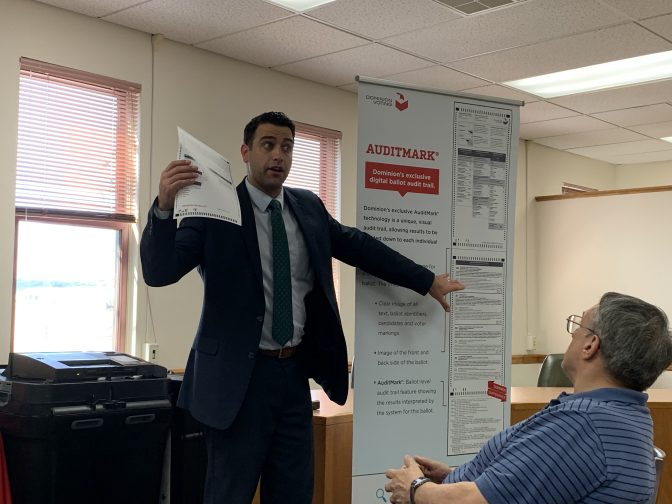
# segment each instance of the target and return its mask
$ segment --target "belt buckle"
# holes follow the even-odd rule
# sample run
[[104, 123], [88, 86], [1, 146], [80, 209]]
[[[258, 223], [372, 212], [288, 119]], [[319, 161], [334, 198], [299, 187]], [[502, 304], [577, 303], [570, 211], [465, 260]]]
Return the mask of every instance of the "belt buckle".
[[287, 348], [287, 350], [291, 347], [281, 347], [278, 352], [277, 357], [277, 358], [282, 359], [286, 357], [284, 354], [284, 353]]

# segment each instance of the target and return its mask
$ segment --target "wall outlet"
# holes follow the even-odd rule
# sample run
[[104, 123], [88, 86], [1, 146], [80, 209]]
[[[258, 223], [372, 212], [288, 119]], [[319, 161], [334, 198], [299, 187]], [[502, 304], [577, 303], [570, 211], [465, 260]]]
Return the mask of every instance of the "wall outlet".
[[143, 358], [147, 361], [156, 364], [158, 363], [158, 359], [159, 345], [158, 343], [144, 343], [144, 354]]

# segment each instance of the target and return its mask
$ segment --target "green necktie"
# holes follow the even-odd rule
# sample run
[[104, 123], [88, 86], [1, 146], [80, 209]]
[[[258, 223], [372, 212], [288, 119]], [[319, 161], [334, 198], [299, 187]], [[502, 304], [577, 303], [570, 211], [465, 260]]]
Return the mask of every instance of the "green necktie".
[[273, 199], [268, 206], [271, 215], [273, 260], [273, 309], [272, 338], [282, 346], [293, 337], [293, 331], [292, 294], [290, 261], [287, 235], [282, 215], [282, 208], [278, 200]]

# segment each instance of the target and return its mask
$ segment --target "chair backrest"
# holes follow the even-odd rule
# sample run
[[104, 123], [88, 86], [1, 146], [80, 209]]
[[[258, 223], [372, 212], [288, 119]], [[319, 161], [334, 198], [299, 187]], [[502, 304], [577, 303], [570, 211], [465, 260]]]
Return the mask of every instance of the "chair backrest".
[[648, 504], [655, 504], [656, 502], [658, 492], [660, 485], [662, 472], [665, 460], [666, 455], [664, 451], [654, 446], [654, 457], [656, 472], [656, 483], [653, 494]]
[[565, 373], [561, 366], [564, 354], [550, 354], [545, 357], [539, 372], [537, 384], [538, 387], [572, 387], [573, 385]]

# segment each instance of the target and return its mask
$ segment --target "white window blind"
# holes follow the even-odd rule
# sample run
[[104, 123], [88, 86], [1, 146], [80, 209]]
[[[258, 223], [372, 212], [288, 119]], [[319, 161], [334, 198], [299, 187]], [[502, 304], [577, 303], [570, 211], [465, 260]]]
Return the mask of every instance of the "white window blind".
[[330, 214], [336, 219], [340, 219], [340, 199], [339, 195], [340, 163], [340, 143], [342, 136], [341, 132], [297, 122], [292, 165], [286, 184], [291, 187], [296, 187], [310, 190], [321, 198]]
[[16, 210], [46, 215], [79, 214], [94, 215], [108, 219], [134, 222], [136, 218], [136, 184], [137, 174], [139, 85], [21, 57], [20, 77], [19, 124], [16, 185]]

